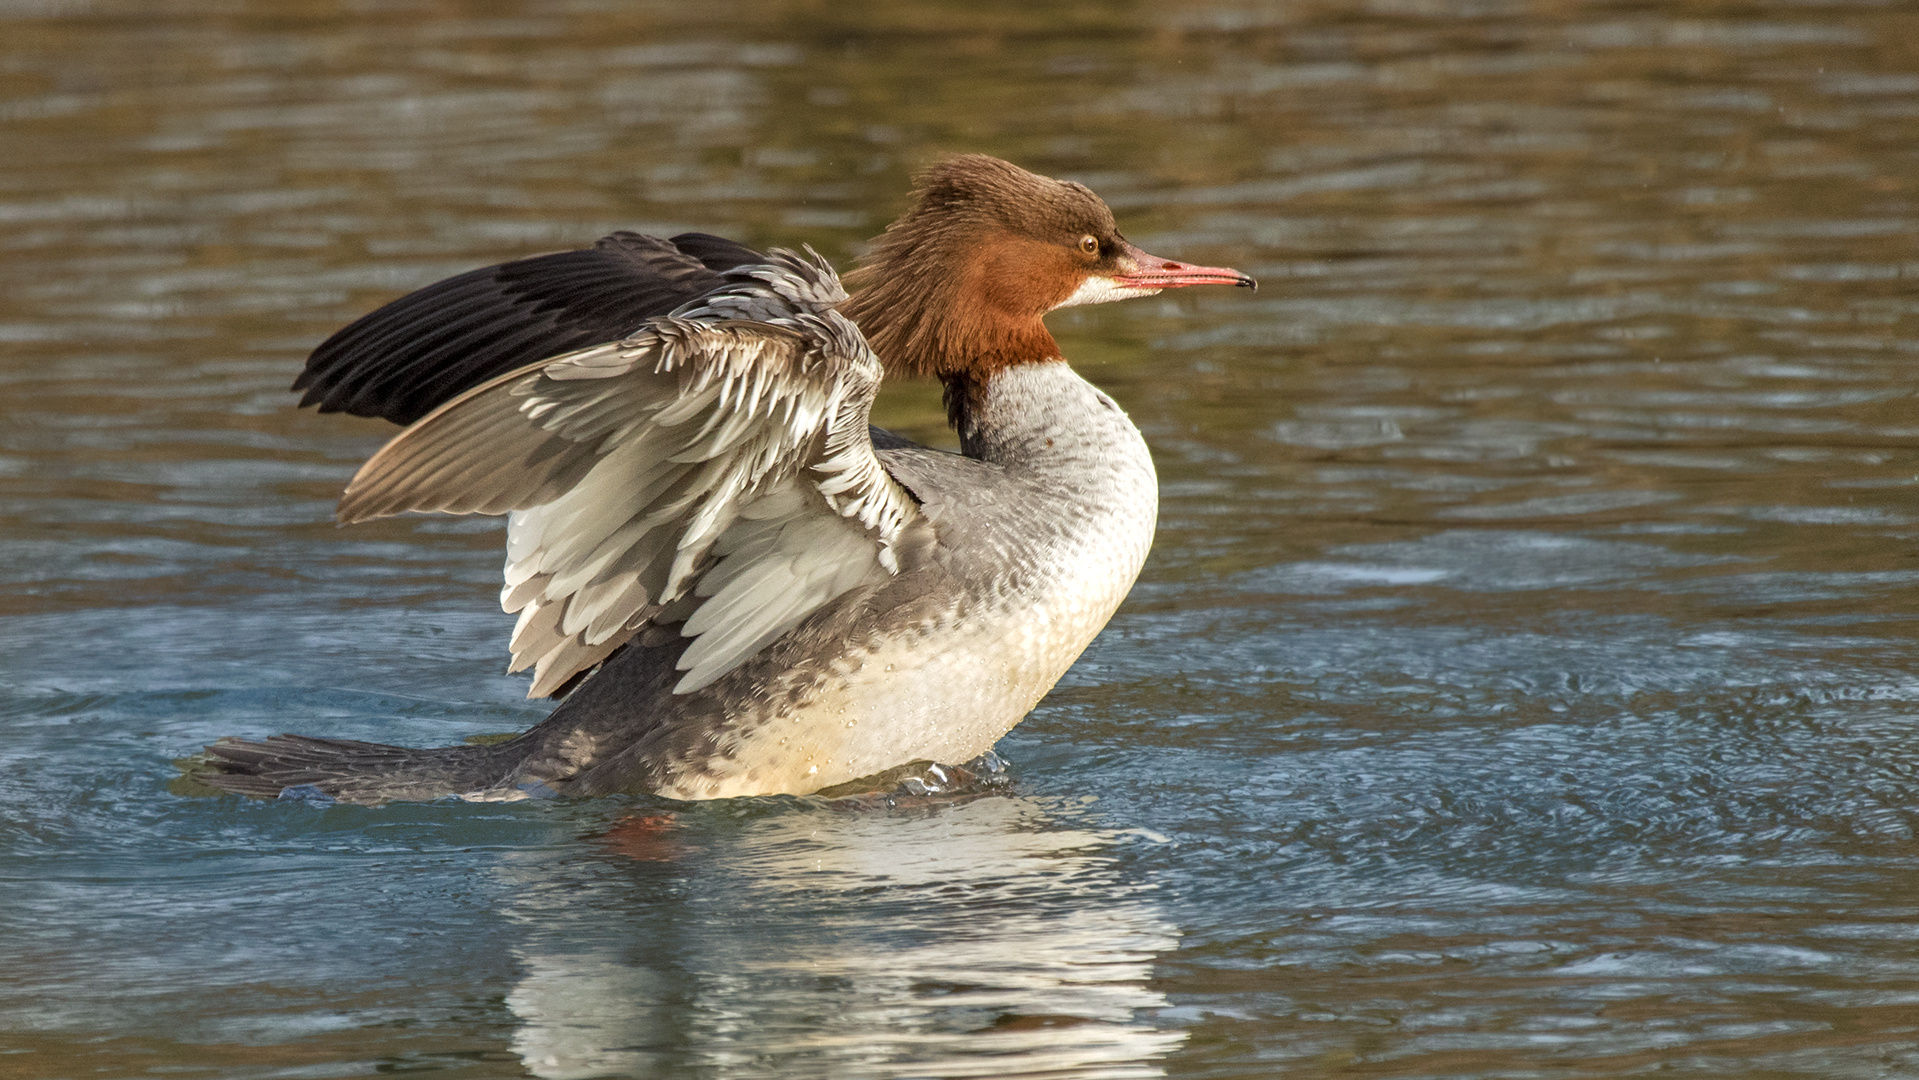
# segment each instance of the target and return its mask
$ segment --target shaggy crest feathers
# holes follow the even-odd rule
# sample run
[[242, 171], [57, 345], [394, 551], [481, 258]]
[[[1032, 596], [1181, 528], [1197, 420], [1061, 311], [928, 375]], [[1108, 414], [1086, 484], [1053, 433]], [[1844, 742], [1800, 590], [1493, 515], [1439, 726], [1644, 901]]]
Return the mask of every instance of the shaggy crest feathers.
[[885, 230], [846, 281], [857, 290], [842, 310], [855, 321], [889, 370], [914, 375], [976, 383], [1014, 365], [1058, 358], [1061, 352], [1039, 317], [1066, 298], [1086, 275], [1086, 265], [1074, 259], [1072, 249], [1082, 236], [1095, 236], [1104, 245], [1119, 238], [1112, 212], [1085, 186], [1040, 176], [998, 159], [977, 154], [954, 157], [931, 166], [917, 178], [915, 206]]

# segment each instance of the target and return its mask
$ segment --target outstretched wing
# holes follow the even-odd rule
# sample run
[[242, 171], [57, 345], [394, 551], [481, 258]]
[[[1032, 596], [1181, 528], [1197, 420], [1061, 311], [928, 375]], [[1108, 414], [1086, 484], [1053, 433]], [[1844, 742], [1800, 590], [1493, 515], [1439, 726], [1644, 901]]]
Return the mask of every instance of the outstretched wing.
[[546, 696], [650, 626], [670, 627], [693, 640], [680, 659], [679, 693], [705, 687], [847, 590], [884, 581], [930, 546], [931, 527], [875, 456], [866, 421], [880, 378], [879, 364], [849, 320], [826, 309], [768, 321], [659, 317], [628, 339], [576, 351], [491, 380], [446, 404], [395, 438], [359, 471], [342, 499], [340, 518], [355, 521], [411, 510], [510, 514], [504, 608], [521, 615], [513, 637], [513, 670], [535, 667], [531, 696]]
[[410, 423], [464, 391], [488, 379], [570, 350], [623, 338], [646, 322], [722, 286], [727, 269], [765, 261], [763, 254], [729, 240], [694, 232], [666, 239], [619, 231], [600, 240], [592, 248], [546, 254], [467, 272], [409, 293], [343, 327], [314, 351], [292, 389], [304, 391], [301, 405]]

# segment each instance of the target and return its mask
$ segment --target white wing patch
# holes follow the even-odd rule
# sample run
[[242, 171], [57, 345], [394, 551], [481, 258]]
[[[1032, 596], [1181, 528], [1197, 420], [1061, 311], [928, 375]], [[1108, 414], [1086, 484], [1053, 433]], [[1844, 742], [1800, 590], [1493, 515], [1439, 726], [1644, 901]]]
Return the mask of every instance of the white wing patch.
[[[396, 437], [358, 472], [341, 502], [340, 519], [354, 521], [413, 509], [510, 514], [502, 607], [520, 616], [512, 637], [512, 670], [535, 668], [531, 697], [548, 695], [650, 626], [670, 626], [694, 640], [680, 658], [680, 694], [707, 686], [844, 592], [901, 571], [902, 538], [929, 525], [875, 456], [866, 425], [881, 369], [855, 327], [829, 308], [844, 293], [819, 288], [823, 265], [778, 252], [769, 266], [750, 268], [750, 281], [707, 299], [702, 307], [655, 320], [627, 340], [580, 350], [495, 379], [449, 402]], [[781, 276], [810, 275], [811, 292], [782, 288]]]
[[870, 534], [839, 515], [819, 513], [813, 506], [821, 497], [798, 482], [742, 508], [740, 519], [722, 535], [714, 550], [723, 557], [697, 584], [694, 595], [706, 598], [686, 621], [682, 633], [697, 638], [678, 661], [685, 674], [675, 691], [686, 692], [706, 685], [785, 633], [830, 600], [863, 583], [882, 581], [886, 574]]

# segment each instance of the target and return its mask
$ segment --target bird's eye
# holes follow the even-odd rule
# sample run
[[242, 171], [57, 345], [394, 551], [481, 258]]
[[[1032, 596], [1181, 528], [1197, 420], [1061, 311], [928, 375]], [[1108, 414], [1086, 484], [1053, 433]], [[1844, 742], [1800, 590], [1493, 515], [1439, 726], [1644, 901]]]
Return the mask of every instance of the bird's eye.
[[1092, 255], [1098, 254], [1100, 247], [1098, 239], [1091, 235], [1086, 235], [1081, 238], [1079, 242], [1079, 247], [1085, 254]]

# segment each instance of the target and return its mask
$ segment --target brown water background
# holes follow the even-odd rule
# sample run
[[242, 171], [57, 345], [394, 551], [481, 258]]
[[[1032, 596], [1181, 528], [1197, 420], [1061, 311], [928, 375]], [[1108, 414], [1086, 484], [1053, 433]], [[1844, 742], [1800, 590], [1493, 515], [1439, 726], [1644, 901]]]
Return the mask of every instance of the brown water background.
[[[1897, 2], [815, 3], [0, 3], [0, 949], [0, 1076], [336, 1077], [392, 1070], [459, 1077], [1254, 1077], [1919, 1076], [1919, 656], [1915, 656], [1919, 462], [1919, 12]], [[1164, 488], [1160, 537], [1138, 590], [1083, 662], [1001, 749], [1015, 762], [1013, 791], [964, 803], [863, 811], [792, 799], [681, 807], [647, 801], [338, 808], [179, 796], [172, 762], [219, 735], [295, 731], [423, 745], [523, 727], [543, 713], [503, 667], [497, 522], [414, 518], [336, 530], [330, 504], [388, 427], [294, 412], [285, 384], [326, 333], [397, 293], [455, 272], [628, 229], [713, 231], [760, 244], [811, 243], [843, 266], [899, 208], [913, 168], [949, 151], [986, 151], [1093, 186], [1148, 251], [1251, 271], [1263, 286], [1071, 310], [1052, 319], [1068, 357], [1130, 410], [1153, 444]], [[934, 390], [892, 390], [881, 422], [944, 441]]]

